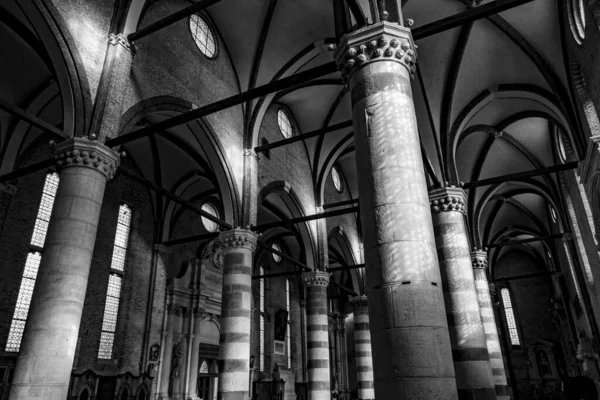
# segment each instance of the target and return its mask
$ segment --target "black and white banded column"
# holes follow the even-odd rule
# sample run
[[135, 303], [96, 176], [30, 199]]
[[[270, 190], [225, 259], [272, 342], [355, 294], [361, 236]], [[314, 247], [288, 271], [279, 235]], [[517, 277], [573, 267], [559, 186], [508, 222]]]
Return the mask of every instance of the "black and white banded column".
[[330, 372], [329, 349], [328, 322], [327, 297], [327, 288], [329, 284], [330, 274], [322, 271], [312, 271], [303, 274], [303, 280], [306, 284], [307, 296], [307, 328], [308, 368], [307, 368], [310, 398], [312, 400], [330, 400], [331, 396], [330, 387]]
[[242, 229], [233, 229], [221, 233], [219, 238], [223, 251], [223, 278], [220, 335], [220, 357], [221, 367], [219, 371], [218, 390], [217, 399], [222, 400], [247, 400], [249, 396], [249, 370], [251, 315], [251, 274], [252, 270], [253, 254], [256, 248], [257, 238], [256, 234], [251, 231]]
[[442, 282], [452, 349], [459, 399], [480, 400], [496, 399], [496, 395], [477, 294], [472, 266], [468, 234], [464, 216], [466, 200], [465, 192], [461, 188], [447, 187], [430, 191], [430, 202], [439, 261], [442, 277]]
[[486, 340], [492, 371], [497, 398], [499, 400], [509, 400], [510, 398], [503, 358], [494, 312], [487, 275], [487, 252], [480, 250], [476, 250], [471, 253], [471, 257], [475, 279], [475, 283]]
[[355, 354], [358, 388], [358, 400], [371, 400], [375, 398], [373, 376], [373, 363], [371, 349], [371, 336], [370, 332], [368, 304], [367, 296], [362, 295], [349, 298], [353, 307], [354, 321]]

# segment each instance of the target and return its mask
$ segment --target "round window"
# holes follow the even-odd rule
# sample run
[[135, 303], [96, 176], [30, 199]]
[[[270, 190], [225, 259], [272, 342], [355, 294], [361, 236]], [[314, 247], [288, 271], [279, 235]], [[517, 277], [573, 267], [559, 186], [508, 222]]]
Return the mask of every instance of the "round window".
[[[282, 259], [282, 258], [279, 254], [273, 253], [272, 252], [273, 259], [276, 263], [280, 263]], [[272, 246], [272, 249], [276, 251], [281, 252], [281, 248], [278, 244], [274, 243]]]
[[[207, 231], [212, 232], [216, 231], [218, 227], [218, 225], [216, 222], [212, 221], [205, 217], [202, 217], [202, 222], [204, 226]], [[208, 213], [213, 216], [218, 218], [219, 216], [217, 209], [212, 204], [208, 203], [204, 203], [201, 208], [204, 211]]]
[[586, 20], [585, 15], [585, 5], [584, 0], [568, 0], [567, 10], [569, 19], [569, 24], [574, 38], [577, 43], [581, 45], [585, 37]]
[[214, 58], [217, 52], [217, 48], [215, 36], [207, 22], [198, 14], [193, 14], [190, 18], [189, 23], [192, 36], [197, 46], [202, 53], [209, 58]]
[[290, 117], [288, 113], [283, 109], [279, 109], [277, 116], [278, 124], [280, 131], [285, 138], [289, 138], [293, 136], [294, 132], [293, 125]]
[[567, 160], [567, 154], [564, 135], [563, 133], [559, 132], [557, 136], [558, 148], [558, 152], [559, 158], [562, 163], [565, 163]]
[[340, 172], [336, 166], [333, 166], [331, 171], [331, 175], [334, 187], [338, 192], [342, 192], [343, 188], [341, 176]]
[[556, 223], [557, 221], [557, 216], [556, 212], [553, 207], [550, 207], [550, 211], [551, 217], [553, 222]]

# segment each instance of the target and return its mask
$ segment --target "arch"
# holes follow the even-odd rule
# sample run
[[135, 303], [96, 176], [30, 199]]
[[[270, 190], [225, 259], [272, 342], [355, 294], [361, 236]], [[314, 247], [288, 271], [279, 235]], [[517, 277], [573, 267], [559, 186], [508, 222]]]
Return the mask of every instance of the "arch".
[[[338, 263], [344, 266], [351, 266], [357, 264], [355, 254], [345, 231], [342, 226], [336, 226], [328, 232], [328, 244], [330, 255], [330, 265], [332, 259], [338, 259]], [[349, 276], [352, 283], [352, 288], [357, 294], [361, 294], [365, 292], [364, 279], [364, 268], [335, 272], [333, 272], [335, 278], [336, 274], [339, 278], [340, 284], [345, 285], [344, 277]]]
[[40, 0], [18, 0], [17, 4], [30, 21], [31, 25], [46, 51], [60, 90], [63, 109], [63, 130], [70, 137], [76, 136], [80, 137], [86, 135], [92, 108], [91, 94], [83, 62], [68, 28], [60, 13], [51, 2]]
[[[330, 171], [337, 161], [341, 154], [354, 144], [354, 133], [350, 132], [348, 135], [344, 136], [332, 150], [326, 158], [317, 178], [315, 187], [316, 193], [316, 203], [318, 206], [322, 206], [324, 201], [325, 184]], [[350, 194], [349, 186], [345, 183], [347, 189]]]
[[[240, 193], [233, 168], [228, 158], [224, 147], [209, 123], [202, 118], [186, 125], [188, 129], [199, 141], [202, 148], [214, 150], [204, 152], [209, 164], [203, 167], [209, 168], [214, 175], [222, 204], [224, 219], [231, 222], [238, 221], [240, 204], [239, 197]], [[120, 135], [130, 131], [142, 119], [153, 114], [170, 115], [182, 114], [196, 108], [193, 103], [173, 96], [157, 96], [143, 100], [129, 108], [121, 117], [120, 130]], [[175, 135], [168, 136], [174, 145], [189, 153], [197, 162], [203, 156], [190, 149], [186, 142]], [[175, 206], [174, 202], [169, 202], [166, 208], [165, 217], [172, 214]], [[169, 232], [168, 228], [163, 230], [162, 235], [164, 240], [168, 239]], [[181, 188], [176, 186], [175, 191]]]
[[[268, 184], [261, 189], [258, 195], [257, 209], [259, 209], [268, 196], [274, 195], [279, 196], [289, 211], [291, 218], [306, 216], [307, 214], [305, 209], [294, 190], [288, 182], [284, 181], [275, 181]], [[297, 231], [300, 235], [304, 252], [306, 255], [306, 262], [308, 266], [314, 269], [317, 264], [316, 257], [315, 234], [309, 222], [296, 224]]]

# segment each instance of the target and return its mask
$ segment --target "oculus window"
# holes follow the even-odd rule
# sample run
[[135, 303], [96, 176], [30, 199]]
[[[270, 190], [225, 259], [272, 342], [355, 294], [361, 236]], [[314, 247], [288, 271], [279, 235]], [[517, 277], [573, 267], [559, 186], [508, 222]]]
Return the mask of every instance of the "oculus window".
[[199, 50], [207, 57], [211, 59], [216, 58], [217, 48], [216, 39], [212, 29], [205, 19], [197, 14], [195, 14], [190, 17], [189, 24], [192, 36]]
[[277, 118], [278, 124], [280, 131], [285, 138], [289, 138], [293, 136], [294, 132], [294, 128], [289, 113], [280, 107], [277, 114]]
[[[206, 230], [210, 232], [214, 232], [218, 229], [218, 225], [217, 223], [212, 221], [205, 217], [202, 217], [202, 222]], [[201, 208], [204, 211], [217, 218], [219, 218], [219, 214], [215, 206], [209, 203], [204, 203]]]
[[343, 186], [342, 181], [341, 174], [338, 168], [339, 167], [333, 166], [331, 172], [331, 176], [333, 183], [334, 186], [337, 191], [341, 193], [343, 190]]
[[568, 0], [567, 10], [569, 19], [569, 23], [571, 30], [573, 36], [576, 42], [581, 45], [585, 37], [586, 20], [585, 17], [585, 5], [584, 0]]
[[[280, 263], [282, 259], [283, 258], [279, 255], [275, 253], [272, 253], [273, 259], [276, 263]], [[277, 244], [275, 243], [272, 245], [272, 249], [276, 251], [281, 252], [281, 247]]]

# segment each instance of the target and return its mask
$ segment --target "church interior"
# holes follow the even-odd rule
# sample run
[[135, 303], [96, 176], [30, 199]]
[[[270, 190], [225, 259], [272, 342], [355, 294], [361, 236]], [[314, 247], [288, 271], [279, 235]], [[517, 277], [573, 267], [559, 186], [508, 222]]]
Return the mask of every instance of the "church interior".
[[600, 0], [3, 0], [0, 11], [0, 400], [447, 400], [600, 399]]

